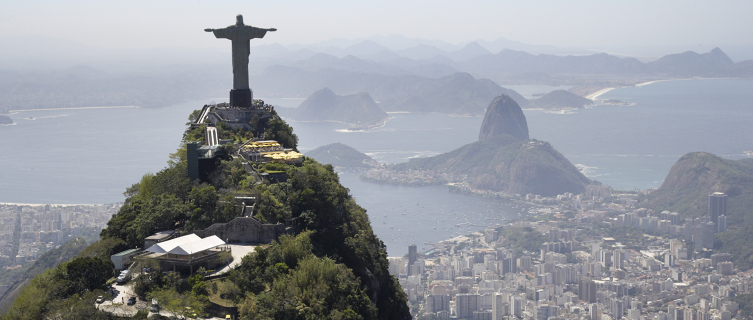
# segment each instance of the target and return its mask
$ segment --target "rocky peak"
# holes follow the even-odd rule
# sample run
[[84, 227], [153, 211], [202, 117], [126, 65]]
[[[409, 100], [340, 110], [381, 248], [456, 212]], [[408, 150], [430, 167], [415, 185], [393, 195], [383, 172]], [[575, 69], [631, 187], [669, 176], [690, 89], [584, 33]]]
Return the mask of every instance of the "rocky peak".
[[501, 95], [493, 99], [487, 108], [481, 127], [479, 135], [479, 141], [501, 136], [507, 134], [520, 139], [529, 139], [529, 133], [526, 119], [519, 105], [513, 99], [506, 95]]

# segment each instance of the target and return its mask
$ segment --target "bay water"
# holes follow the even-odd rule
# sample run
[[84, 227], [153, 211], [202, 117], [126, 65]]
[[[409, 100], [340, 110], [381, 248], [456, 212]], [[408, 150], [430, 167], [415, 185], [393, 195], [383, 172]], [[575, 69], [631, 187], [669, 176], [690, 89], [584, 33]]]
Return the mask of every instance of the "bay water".
[[[588, 177], [616, 188], [629, 189], [656, 188], [660, 185], [674, 162], [686, 152], [707, 151], [729, 159], [745, 158], [744, 152], [753, 148], [753, 80], [709, 79], [659, 82], [644, 86], [614, 89], [598, 98], [615, 99], [634, 104], [630, 106], [599, 105], [567, 114], [552, 113], [536, 110], [525, 110], [531, 138], [547, 141], [573, 163], [581, 166]], [[189, 102], [159, 109], [131, 108], [25, 111], [12, 114], [15, 125], [0, 127], [0, 203], [109, 203], [122, 201], [125, 188], [137, 182], [143, 174], [164, 169], [169, 154], [177, 150], [188, 114], [208, 101]], [[526, 212], [526, 208], [512, 204], [470, 196], [448, 193], [446, 186], [408, 187], [361, 182], [356, 173], [342, 173], [341, 181], [368, 212], [375, 232], [386, 244], [390, 255], [403, 255], [412, 242], [426, 250], [428, 243], [475, 231]], [[482, 117], [455, 117], [439, 114], [393, 113], [383, 127], [349, 133], [346, 124], [331, 122], [290, 122], [300, 139], [299, 150], [304, 153], [322, 145], [339, 142], [349, 145], [383, 163], [393, 163], [447, 152], [477, 140]], [[275, 106], [282, 117], [289, 115], [302, 100], [296, 99], [264, 99]], [[529, 95], [563, 88], [540, 86], [513, 88]]]

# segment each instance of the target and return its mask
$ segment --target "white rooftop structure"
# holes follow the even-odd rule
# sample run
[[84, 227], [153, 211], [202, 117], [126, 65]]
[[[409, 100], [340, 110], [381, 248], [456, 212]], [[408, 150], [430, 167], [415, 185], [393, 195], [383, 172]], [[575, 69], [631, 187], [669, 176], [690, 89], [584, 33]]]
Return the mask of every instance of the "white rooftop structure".
[[225, 245], [225, 242], [223, 241], [215, 235], [188, 243], [182, 244], [167, 252], [171, 254], [184, 255], [189, 255], [206, 250], [214, 248], [218, 246]]
[[150, 247], [146, 249], [146, 251], [156, 253], [167, 253], [179, 246], [193, 242], [203, 240], [195, 234], [191, 234], [183, 236], [177, 238], [155, 244]]

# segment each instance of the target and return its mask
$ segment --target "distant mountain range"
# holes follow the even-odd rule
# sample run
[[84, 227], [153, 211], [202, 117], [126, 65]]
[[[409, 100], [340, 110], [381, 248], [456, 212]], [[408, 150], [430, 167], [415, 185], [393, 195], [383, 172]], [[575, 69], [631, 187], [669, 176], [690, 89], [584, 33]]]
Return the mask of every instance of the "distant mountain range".
[[437, 79], [407, 75], [390, 76], [381, 74], [357, 72], [340, 69], [327, 68], [316, 71], [306, 71], [296, 68], [279, 65], [268, 69], [262, 74], [252, 78], [251, 82], [257, 84], [254, 88], [256, 92], [264, 92], [267, 96], [288, 97], [299, 97], [302, 93], [306, 96], [325, 87], [337, 92], [346, 94], [366, 92], [379, 102], [379, 106], [385, 111], [434, 112], [462, 115], [482, 115], [488, 102], [495, 96], [505, 93], [522, 105], [527, 105], [527, 99], [513, 90], [503, 88], [488, 79], [477, 79], [466, 73], [457, 73]]
[[[393, 35], [349, 40], [340, 39], [304, 46], [272, 44], [252, 47], [250, 61], [251, 86], [257, 97], [306, 97], [326, 86], [339, 94], [368, 93], [387, 111], [438, 112], [465, 115], [481, 115], [487, 102], [499, 94], [508, 94], [524, 108], [529, 104], [516, 93], [500, 89], [503, 84], [566, 84], [586, 88], [578, 93], [614, 85], [608, 79], [655, 79], [701, 77], [753, 77], [753, 59], [734, 63], [719, 47], [702, 54], [691, 52], [668, 55], [650, 63], [605, 53], [592, 54], [588, 51], [525, 44], [500, 38], [494, 41], [476, 41], [455, 45], [437, 40], [416, 39]], [[184, 101], [227, 96], [232, 81], [229, 50], [172, 48], [119, 50], [89, 47], [63, 40], [40, 37], [0, 37], [0, 70], [0, 109], [133, 105], [144, 106], [166, 106]]]
[[332, 68], [363, 72], [370, 72], [388, 75], [416, 75], [436, 78], [457, 72], [467, 72], [478, 78], [488, 78], [499, 82], [522, 76], [541, 78], [548, 76], [601, 76], [605, 75], [631, 77], [706, 77], [710, 76], [751, 77], [753, 73], [749, 69], [750, 61], [734, 63], [719, 47], [705, 54], [690, 52], [667, 55], [658, 60], [646, 63], [634, 58], [617, 56], [604, 53], [584, 55], [568, 55], [536, 54], [508, 49], [494, 53], [483, 47], [477, 42], [473, 42], [458, 50], [447, 52], [432, 46], [425, 45], [399, 50], [390, 50], [372, 42], [369, 47], [373, 50], [348, 50], [339, 52], [321, 53], [310, 52], [308, 57], [292, 61], [281, 58], [268, 61], [269, 65], [273, 63], [300, 68], [309, 71], [327, 68]]

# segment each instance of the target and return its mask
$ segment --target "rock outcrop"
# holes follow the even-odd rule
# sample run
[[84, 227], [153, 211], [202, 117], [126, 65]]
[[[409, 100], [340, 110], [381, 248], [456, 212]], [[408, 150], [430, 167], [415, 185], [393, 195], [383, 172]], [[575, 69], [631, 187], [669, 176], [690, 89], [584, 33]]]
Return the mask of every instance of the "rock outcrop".
[[338, 121], [356, 125], [375, 125], [382, 122], [390, 116], [380, 108], [368, 93], [362, 93], [347, 95], [338, 95], [328, 88], [325, 88], [315, 92], [304, 101], [297, 109], [292, 119], [296, 121]]
[[525, 116], [522, 111], [521, 107], [512, 98], [507, 95], [500, 95], [493, 100], [489, 105], [486, 111], [481, 127], [479, 135], [479, 141], [483, 141], [494, 137], [498, 137], [506, 134], [524, 140], [529, 139], [529, 135], [527, 123]]
[[353, 168], [370, 168], [375, 166], [379, 163], [367, 155], [351, 147], [341, 143], [335, 143], [323, 146], [322, 146], [306, 153], [306, 156], [316, 159], [319, 162], [325, 164], [330, 164], [336, 167]]
[[564, 110], [581, 109], [588, 105], [593, 105], [593, 101], [589, 99], [582, 97], [568, 91], [562, 90], [556, 90], [542, 96], [542, 97], [530, 101], [529, 107], [534, 108], [538, 108], [552, 110]]
[[462, 177], [463, 182], [475, 189], [496, 191], [511, 194], [526, 194], [531, 193], [546, 196], [552, 196], [568, 192], [581, 193], [591, 181], [561, 154], [554, 149], [549, 143], [530, 139], [526, 119], [519, 105], [507, 95], [502, 95], [495, 98], [487, 109], [479, 134], [479, 141], [464, 146], [450, 152], [427, 158], [413, 159], [407, 163], [396, 164], [390, 169], [398, 172], [409, 170], [429, 170], [446, 173], [454, 177]]
[[14, 123], [14, 121], [9, 117], [2, 115], [0, 115], [0, 125], [9, 125]]
[[498, 191], [510, 194], [526, 194], [531, 193], [546, 196], [553, 196], [567, 192], [582, 193], [591, 181], [585, 176], [561, 154], [554, 149], [549, 143], [535, 140], [523, 140], [505, 134], [463, 146], [450, 152], [432, 157], [416, 159], [395, 166], [394, 170], [437, 170], [457, 176], [466, 176], [465, 182], [474, 189]]
[[[738, 160], [728, 160], [706, 152], [695, 152], [684, 155], [673, 165], [661, 186], [649, 195], [643, 205], [647, 207], [658, 211], [667, 210], [680, 212], [689, 217], [699, 217], [705, 215], [708, 209], [708, 195], [714, 192], [723, 192], [729, 196], [728, 203], [728, 226], [734, 222], [742, 222], [742, 216], [753, 199], [753, 159], [749, 158]], [[740, 208], [736, 208], [738, 201], [741, 201]]]
[[753, 235], [750, 231], [753, 227], [753, 216], [750, 209], [753, 204], [753, 158], [748, 158], [737, 160], [728, 160], [706, 152], [695, 152], [684, 155], [673, 165], [663, 183], [657, 190], [652, 192], [641, 202], [641, 206], [660, 212], [665, 210], [679, 212], [682, 218], [695, 218], [707, 215], [708, 211], [709, 195], [714, 192], [724, 192], [727, 196], [727, 231], [714, 234], [714, 252], [724, 252], [732, 254], [734, 266], [743, 270], [753, 269]]

